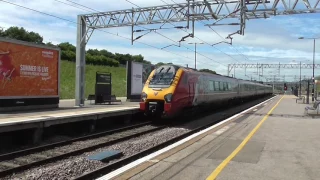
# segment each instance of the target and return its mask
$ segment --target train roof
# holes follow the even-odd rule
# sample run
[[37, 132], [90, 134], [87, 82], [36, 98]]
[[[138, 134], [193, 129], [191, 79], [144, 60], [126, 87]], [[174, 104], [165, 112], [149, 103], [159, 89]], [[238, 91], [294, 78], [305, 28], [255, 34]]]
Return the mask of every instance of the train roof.
[[215, 74], [207, 72], [203, 72], [198, 70], [194, 68], [185, 67], [180, 65], [170, 64], [165, 64], [158, 67], [165, 66], [172, 66], [176, 68], [177, 69], [181, 68], [189, 71], [191, 70], [192, 71], [200, 73], [205, 73], [211, 75], [221, 76], [221, 77], [233, 79], [242, 81], [247, 82], [249, 82], [255, 84], [259, 84], [263, 86], [271, 86], [267, 84], [265, 84], [261, 81], [251, 80], [246, 80], [238, 78], [228, 76], [219, 74]]

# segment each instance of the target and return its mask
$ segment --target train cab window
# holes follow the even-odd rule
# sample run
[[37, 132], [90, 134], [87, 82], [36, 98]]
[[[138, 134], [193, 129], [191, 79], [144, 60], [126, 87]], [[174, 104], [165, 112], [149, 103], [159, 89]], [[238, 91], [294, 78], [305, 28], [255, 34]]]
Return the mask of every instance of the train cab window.
[[219, 91], [220, 89], [219, 82], [215, 81], [214, 88], [215, 86], [215, 91]]
[[156, 69], [154, 74], [150, 81], [149, 86], [151, 88], [166, 88], [170, 86], [175, 80], [175, 75], [179, 67], [178, 67], [171, 65], [165, 65], [161, 66]]

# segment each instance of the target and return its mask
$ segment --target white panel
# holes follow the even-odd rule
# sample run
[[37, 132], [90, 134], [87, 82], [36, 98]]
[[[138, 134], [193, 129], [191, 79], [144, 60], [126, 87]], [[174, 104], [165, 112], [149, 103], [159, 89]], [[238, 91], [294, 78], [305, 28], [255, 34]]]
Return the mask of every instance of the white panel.
[[142, 75], [143, 65], [139, 63], [132, 62], [131, 71], [131, 95], [140, 95], [142, 91], [143, 87], [142, 80]]

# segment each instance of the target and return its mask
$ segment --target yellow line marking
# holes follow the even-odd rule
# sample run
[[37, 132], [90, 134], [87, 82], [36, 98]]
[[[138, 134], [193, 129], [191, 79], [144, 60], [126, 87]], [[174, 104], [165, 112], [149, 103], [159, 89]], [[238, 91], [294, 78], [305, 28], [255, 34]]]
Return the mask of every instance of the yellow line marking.
[[263, 118], [257, 125], [248, 135], [236, 149], [220, 164], [207, 178], [206, 180], [215, 180], [215, 179], [221, 172], [232, 159], [241, 151], [246, 144], [260, 127], [263, 123], [277, 106], [284, 97], [283, 95], [281, 98], [276, 104]]

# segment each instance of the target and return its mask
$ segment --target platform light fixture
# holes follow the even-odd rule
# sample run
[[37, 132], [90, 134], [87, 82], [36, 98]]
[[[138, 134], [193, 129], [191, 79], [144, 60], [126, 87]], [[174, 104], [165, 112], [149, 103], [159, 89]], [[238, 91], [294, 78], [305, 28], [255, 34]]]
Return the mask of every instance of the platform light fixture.
[[315, 87], [315, 83], [314, 79], [315, 79], [314, 75], [315, 61], [315, 45], [316, 39], [319, 39], [320, 37], [313, 38], [307, 37], [300, 37], [297, 39], [313, 39], [313, 43], [314, 41], [313, 46], [313, 72], [312, 81], [313, 85], [312, 92], [312, 101], [313, 103], [315, 98], [314, 93]]

